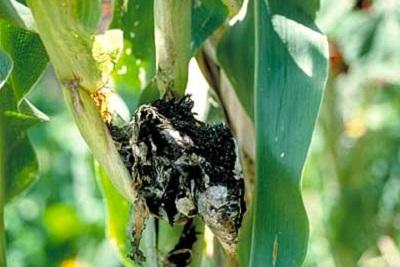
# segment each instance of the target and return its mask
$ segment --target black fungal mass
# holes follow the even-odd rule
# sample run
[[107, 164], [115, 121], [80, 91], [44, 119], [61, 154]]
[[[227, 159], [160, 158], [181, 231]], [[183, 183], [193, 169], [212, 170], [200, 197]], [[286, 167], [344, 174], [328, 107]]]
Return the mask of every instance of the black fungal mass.
[[[180, 99], [158, 100], [148, 105], [142, 105], [136, 111], [133, 119], [127, 126], [120, 128], [110, 125], [110, 132], [117, 145], [122, 158], [132, 175], [132, 183], [136, 193], [136, 200], [137, 213], [141, 211], [167, 221], [171, 224], [181, 224], [187, 222], [197, 215], [201, 216], [205, 223], [213, 232], [220, 241], [228, 253], [234, 253], [243, 216], [246, 209], [244, 199], [244, 181], [236, 143], [229, 129], [223, 124], [212, 125], [196, 120], [192, 112], [193, 102], [188, 95]], [[134, 258], [138, 259], [143, 258], [137, 247], [139, 243], [144, 222], [147, 215], [141, 213], [141, 218], [135, 218], [134, 240]]]

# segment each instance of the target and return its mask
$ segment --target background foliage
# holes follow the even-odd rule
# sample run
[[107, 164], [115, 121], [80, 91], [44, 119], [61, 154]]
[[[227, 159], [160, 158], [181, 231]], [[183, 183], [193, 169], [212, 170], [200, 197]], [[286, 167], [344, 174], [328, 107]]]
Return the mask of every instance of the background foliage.
[[330, 38], [330, 75], [316, 133], [314, 135], [311, 154], [304, 176], [306, 203], [311, 219], [311, 241], [306, 266], [396, 266], [400, 264], [399, 249], [400, 240], [399, 229], [400, 164], [399, 159], [399, 92], [400, 43], [398, 37], [400, 33], [400, 6], [398, 1], [323, 1], [322, 9], [317, 22]]

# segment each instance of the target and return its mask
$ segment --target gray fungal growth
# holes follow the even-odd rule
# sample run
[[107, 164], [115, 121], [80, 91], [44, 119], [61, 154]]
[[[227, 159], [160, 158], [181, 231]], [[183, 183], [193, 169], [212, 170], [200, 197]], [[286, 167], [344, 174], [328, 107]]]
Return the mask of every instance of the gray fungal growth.
[[136, 193], [136, 205], [133, 248], [134, 246], [134, 260], [144, 260], [138, 248], [145, 219], [149, 214], [172, 224], [181, 224], [186, 223], [196, 216], [201, 216], [205, 223], [214, 233], [228, 253], [234, 253], [238, 239], [238, 233], [246, 207], [244, 201], [244, 181], [237, 149], [236, 143], [229, 129], [224, 124], [210, 125], [195, 119], [192, 112], [193, 102], [188, 95], [180, 99], [158, 100], [148, 105], [142, 105], [136, 111], [133, 119], [127, 126], [120, 128], [110, 125], [110, 131], [119, 149], [121, 156], [132, 175], [132, 183]]

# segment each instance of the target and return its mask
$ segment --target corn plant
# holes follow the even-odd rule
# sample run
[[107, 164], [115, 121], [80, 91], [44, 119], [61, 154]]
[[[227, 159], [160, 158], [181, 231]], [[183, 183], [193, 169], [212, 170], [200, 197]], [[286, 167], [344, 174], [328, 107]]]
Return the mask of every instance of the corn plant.
[[[327, 41], [314, 22], [320, 1], [230, 0], [116, 0], [112, 2], [96, 0], [1, 0], [0, 5], [0, 204], [2, 210], [6, 204], [29, 187], [39, 176], [38, 164], [27, 134], [28, 128], [37, 123], [45, 123], [49, 118], [29, 101], [27, 95], [48, 68], [54, 69], [68, 107], [81, 134], [95, 158], [98, 184], [102, 191], [107, 209], [107, 234], [119, 252], [122, 263], [127, 266], [301, 266], [307, 251], [308, 222], [301, 194], [301, 176], [327, 76]], [[188, 78], [188, 63], [194, 59], [211, 88], [204, 104], [210, 109], [209, 116], [195, 117], [190, 108], [200, 101], [185, 94]], [[112, 99], [123, 91], [138, 92], [137, 101], [127, 97], [116, 104]], [[0, 266], [7, 266], [4, 241], [0, 256]], [[126, 104], [133, 108], [129, 118], [119, 112]], [[4, 225], [0, 224], [1, 239], [4, 239]], [[218, 115], [214, 119], [211, 110]], [[111, 6], [112, 14], [106, 12]]]

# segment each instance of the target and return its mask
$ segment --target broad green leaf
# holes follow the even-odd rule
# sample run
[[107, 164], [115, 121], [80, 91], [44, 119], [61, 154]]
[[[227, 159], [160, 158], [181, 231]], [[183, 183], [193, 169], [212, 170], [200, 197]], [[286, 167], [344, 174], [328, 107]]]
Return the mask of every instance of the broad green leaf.
[[31, 12], [29, 8], [15, 0], [2, 0], [0, 3], [0, 19], [3, 19], [15, 25], [30, 31], [35, 31], [35, 23]]
[[4, 51], [0, 50], [0, 89], [3, 87], [9, 76], [11, 72], [13, 67], [13, 63], [11, 59]]
[[225, 72], [234, 89], [237, 96], [247, 114], [253, 119], [254, 117], [254, 40], [254, 1], [250, 0], [247, 9], [247, 13], [245, 19], [237, 23], [226, 32], [218, 44], [217, 57], [222, 68]]
[[0, 100], [1, 105], [0, 109], [4, 111], [3, 115], [10, 118], [14, 117], [16, 121], [11, 121], [9, 125], [14, 129], [19, 132], [25, 131], [29, 127], [39, 120], [45, 120], [48, 118], [32, 105], [25, 97], [37, 81], [42, 74], [48, 62], [46, 53], [38, 35], [27, 31], [4, 22], [0, 23], [0, 47], [5, 50], [10, 58], [13, 62], [13, 69], [7, 82], [8, 88]]
[[14, 63], [14, 67], [7, 80], [4, 86], [0, 91], [0, 118], [5, 126], [3, 130], [4, 156], [5, 192], [6, 200], [9, 200], [27, 188], [37, 178], [38, 172], [38, 165], [35, 154], [26, 132], [28, 128], [40, 121], [44, 121], [48, 118], [32, 105], [25, 97], [28, 92], [34, 85], [39, 78], [47, 64], [48, 60], [46, 54], [38, 36], [37, 35], [7, 23], [3, 22], [0, 25], [0, 47], [6, 51]]
[[105, 203], [107, 216], [106, 221], [106, 233], [111, 242], [112, 246], [114, 246], [124, 266], [134, 266], [133, 262], [127, 257], [131, 253], [130, 240], [130, 235], [128, 227], [130, 225], [131, 217], [131, 205], [115, 188], [106, 175], [103, 169], [97, 164], [95, 165], [97, 181], [103, 195]]
[[299, 1], [255, 0], [255, 118], [257, 147], [256, 148], [256, 169], [257, 175], [254, 198], [252, 236], [249, 266], [301, 266], [307, 250], [308, 232], [308, 221], [302, 200], [300, 186], [302, 169], [307, 153], [327, 76], [327, 60], [328, 52], [326, 39], [314, 24], [315, 13], [318, 2], [313, 0]]

